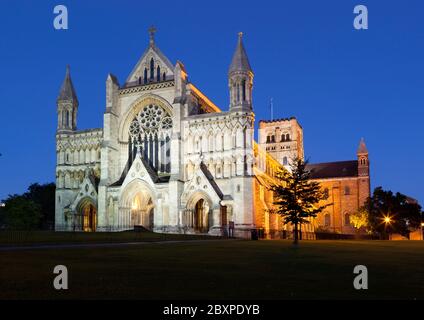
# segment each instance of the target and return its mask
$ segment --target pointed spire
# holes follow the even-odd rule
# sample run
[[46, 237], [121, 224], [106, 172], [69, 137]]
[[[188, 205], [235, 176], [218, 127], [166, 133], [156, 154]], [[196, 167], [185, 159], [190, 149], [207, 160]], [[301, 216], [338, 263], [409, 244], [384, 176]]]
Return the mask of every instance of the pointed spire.
[[238, 41], [236, 49], [233, 56], [232, 62], [229, 69], [229, 73], [239, 71], [252, 72], [252, 71], [243, 43], [242, 39], [243, 33], [239, 31], [238, 37]]
[[69, 101], [73, 101], [77, 103], [78, 103], [78, 101], [74, 87], [72, 81], [70, 73], [70, 67], [71, 66], [67, 65], [65, 78], [61, 87], [60, 92], [58, 97], [58, 101], [65, 101], [63, 100]]
[[361, 138], [359, 146], [357, 152], [357, 154], [368, 154], [368, 152], [365, 142], [364, 138]]

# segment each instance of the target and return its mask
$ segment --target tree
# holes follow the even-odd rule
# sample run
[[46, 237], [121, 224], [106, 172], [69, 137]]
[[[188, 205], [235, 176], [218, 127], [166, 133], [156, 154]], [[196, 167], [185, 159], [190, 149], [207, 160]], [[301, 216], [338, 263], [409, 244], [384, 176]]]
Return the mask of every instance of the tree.
[[391, 191], [386, 191], [381, 188], [383, 187], [376, 187], [372, 196], [368, 198], [362, 209], [367, 212], [369, 219], [369, 224], [372, 231], [381, 235], [389, 233], [398, 233], [404, 236], [408, 237], [411, 230], [419, 228], [422, 222], [423, 217], [420, 205], [414, 200], [398, 192], [395, 194]]
[[13, 195], [8, 197], [5, 202], [5, 206], [2, 208], [2, 215], [4, 215], [4, 221], [6, 225], [9, 229], [22, 230], [29, 230], [38, 228], [42, 216], [40, 207], [38, 204], [24, 196], [20, 195]]
[[353, 227], [358, 230], [363, 229], [369, 229], [369, 218], [367, 210], [363, 209], [365, 208], [361, 208], [356, 212], [355, 212], [350, 215], [350, 221]]
[[56, 187], [54, 183], [49, 183], [40, 185], [39, 183], [33, 183], [28, 187], [28, 191], [24, 195], [24, 196], [38, 204], [40, 208], [42, 214], [42, 218], [40, 221], [40, 225], [39, 227], [43, 229], [47, 228], [51, 228], [54, 224], [55, 218], [55, 193]]
[[11, 195], [4, 201], [5, 205], [4, 207], [0, 208], [0, 226], [3, 227], [17, 229], [51, 228], [54, 224], [55, 216], [55, 183], [44, 184], [42, 185], [35, 183], [28, 186], [28, 191], [20, 195]]
[[299, 234], [299, 227], [303, 224], [309, 223], [308, 218], [314, 217], [330, 204], [323, 205], [319, 205], [319, 202], [328, 198], [328, 194], [322, 190], [319, 183], [311, 180], [311, 172], [306, 167], [308, 162], [298, 158], [293, 158], [290, 163], [290, 171], [281, 167], [276, 173], [277, 182], [269, 188], [274, 192], [274, 202], [275, 208], [269, 212], [278, 214], [283, 218], [284, 224], [290, 223], [294, 225], [294, 244], [298, 244]]

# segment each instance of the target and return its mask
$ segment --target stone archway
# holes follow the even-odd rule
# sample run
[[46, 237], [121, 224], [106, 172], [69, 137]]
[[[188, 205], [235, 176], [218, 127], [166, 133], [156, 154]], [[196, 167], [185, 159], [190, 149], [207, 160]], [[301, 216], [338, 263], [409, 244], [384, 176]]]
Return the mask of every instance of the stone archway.
[[201, 192], [196, 192], [190, 199], [187, 203], [183, 218], [183, 226], [187, 229], [191, 230], [196, 233], [208, 233], [212, 225], [212, 215], [211, 213], [212, 203], [209, 197], [205, 193]]
[[198, 200], [194, 207], [193, 214], [193, 226], [195, 231], [202, 233], [207, 233], [209, 229], [209, 209], [204, 199], [199, 199], [201, 200]]
[[154, 224], [154, 207], [152, 199], [148, 193], [144, 192], [138, 192], [133, 198], [131, 202], [131, 227], [141, 226], [149, 230], [153, 230]]
[[95, 232], [97, 227], [97, 209], [92, 199], [88, 198], [83, 198], [76, 207], [78, 223], [74, 221], [73, 228], [74, 230], [79, 229], [85, 232]]
[[156, 201], [155, 194], [147, 184], [145, 181], [139, 180], [135, 180], [126, 186], [120, 198], [118, 221], [118, 227], [123, 230], [128, 230], [138, 226], [140, 226], [153, 231], [154, 223], [155, 206]]

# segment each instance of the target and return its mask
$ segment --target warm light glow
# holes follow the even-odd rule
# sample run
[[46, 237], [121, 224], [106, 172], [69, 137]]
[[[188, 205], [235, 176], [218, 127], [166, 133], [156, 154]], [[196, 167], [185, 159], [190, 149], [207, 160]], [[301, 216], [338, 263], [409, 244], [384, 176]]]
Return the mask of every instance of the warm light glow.
[[384, 216], [384, 221], [386, 224], [390, 224], [392, 221], [391, 217], [387, 216], [385, 218]]
[[300, 199], [296, 201], [300, 204], [302, 203], [302, 200], [301, 201]]
[[139, 206], [138, 205], [138, 200], [139, 199], [135, 198], [132, 203], [132, 210], [137, 210]]
[[422, 221], [421, 226], [424, 227], [424, 222], [423, 223]]
[[220, 112], [221, 111], [219, 107], [218, 107], [208, 98], [196, 87], [192, 84], [190, 83], [189, 85], [192, 92], [193, 92], [201, 99], [210, 107], [216, 112]]

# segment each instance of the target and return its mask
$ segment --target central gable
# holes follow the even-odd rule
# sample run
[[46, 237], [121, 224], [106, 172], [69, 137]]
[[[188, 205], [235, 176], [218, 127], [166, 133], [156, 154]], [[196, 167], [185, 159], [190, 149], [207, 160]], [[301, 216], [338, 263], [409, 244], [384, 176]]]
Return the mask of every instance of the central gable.
[[192, 179], [185, 184], [183, 192], [181, 198], [181, 205], [185, 207], [192, 197], [197, 193], [202, 193], [206, 195], [211, 199], [213, 203], [220, 203], [225, 197], [220, 189], [214, 180], [211, 174], [203, 162], [199, 162], [196, 166]]
[[166, 81], [174, 79], [174, 68], [172, 64], [169, 60], [160, 50], [155, 44], [156, 43], [151, 43], [145, 51], [132, 71], [126, 81], [125, 86], [138, 85], [148, 84], [150, 83]]

